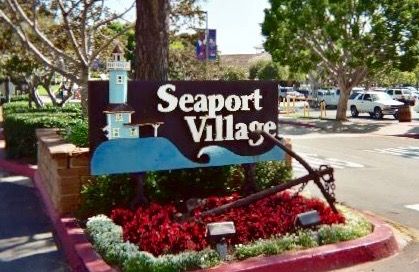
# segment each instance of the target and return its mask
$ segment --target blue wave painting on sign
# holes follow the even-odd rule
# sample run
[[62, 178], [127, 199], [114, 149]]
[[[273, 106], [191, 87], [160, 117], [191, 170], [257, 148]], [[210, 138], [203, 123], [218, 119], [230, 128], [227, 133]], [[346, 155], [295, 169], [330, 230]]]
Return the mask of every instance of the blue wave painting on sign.
[[219, 166], [233, 164], [240, 164], [253, 163], [261, 161], [276, 160], [280, 160], [284, 159], [284, 153], [280, 148], [275, 146], [269, 151], [263, 154], [255, 156], [241, 156], [234, 153], [225, 148], [218, 146], [207, 146], [201, 149], [197, 156], [197, 161], [204, 156], [207, 156], [209, 160], [203, 163], [194, 162], [186, 158], [178, 149], [174, 144], [167, 139], [162, 137], [151, 137], [149, 138], [125, 139], [111, 140], [101, 143], [94, 152], [91, 161], [91, 171], [92, 175], [97, 175], [123, 173], [137, 173], [141, 172], [189, 168]]

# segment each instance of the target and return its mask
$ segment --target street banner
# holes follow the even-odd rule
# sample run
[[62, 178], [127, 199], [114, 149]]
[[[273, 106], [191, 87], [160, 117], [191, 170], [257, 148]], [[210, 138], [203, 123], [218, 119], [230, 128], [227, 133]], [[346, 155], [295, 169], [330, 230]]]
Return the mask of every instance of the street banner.
[[203, 31], [198, 32], [198, 39], [196, 43], [196, 56], [198, 60], [202, 60], [202, 61], [206, 60], [206, 39], [205, 30], [201, 30]]
[[209, 29], [208, 32], [208, 60], [213, 61], [215, 61], [217, 58], [217, 54], [216, 35], [216, 30], [214, 29]]

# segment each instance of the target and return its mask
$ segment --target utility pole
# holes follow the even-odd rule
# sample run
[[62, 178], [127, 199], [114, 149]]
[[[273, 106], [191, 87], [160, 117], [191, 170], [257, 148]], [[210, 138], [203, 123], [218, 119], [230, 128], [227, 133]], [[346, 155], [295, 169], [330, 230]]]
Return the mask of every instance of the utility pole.
[[205, 47], [206, 51], [205, 56], [205, 61], [207, 64], [208, 60], [208, 51], [209, 47], [208, 44], [209, 46], [208, 39], [209, 34], [208, 23], [208, 12], [206, 11], [204, 11], [206, 20], [205, 35]]

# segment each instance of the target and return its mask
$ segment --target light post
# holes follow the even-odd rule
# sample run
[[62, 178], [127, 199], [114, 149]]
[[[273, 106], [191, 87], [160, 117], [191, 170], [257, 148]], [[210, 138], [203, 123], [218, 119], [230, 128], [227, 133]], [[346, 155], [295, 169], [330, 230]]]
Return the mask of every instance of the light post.
[[209, 49], [208, 38], [209, 34], [208, 25], [208, 13], [207, 11], [203, 11], [203, 12], [205, 15], [205, 25], [206, 23], [205, 30], [205, 61], [207, 64], [208, 60], [208, 53]]

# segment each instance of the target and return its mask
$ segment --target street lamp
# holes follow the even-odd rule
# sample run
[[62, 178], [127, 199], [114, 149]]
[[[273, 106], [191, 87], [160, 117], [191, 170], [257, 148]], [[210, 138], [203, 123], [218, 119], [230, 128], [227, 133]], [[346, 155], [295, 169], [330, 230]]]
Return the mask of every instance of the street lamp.
[[209, 32], [208, 27], [208, 13], [207, 11], [203, 11], [203, 12], [205, 15], [205, 25], [206, 23], [205, 30], [205, 62], [209, 61], [208, 60], [208, 48], [209, 50], [208, 41]]
[[225, 260], [227, 256], [228, 249], [226, 248], [228, 247], [227, 243], [226, 238], [233, 236], [236, 232], [234, 222], [230, 221], [225, 221], [221, 222], [216, 222], [207, 224], [207, 230], [208, 236], [210, 240], [213, 245], [215, 244], [215, 248], [219, 255], [222, 260]]

